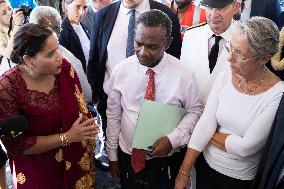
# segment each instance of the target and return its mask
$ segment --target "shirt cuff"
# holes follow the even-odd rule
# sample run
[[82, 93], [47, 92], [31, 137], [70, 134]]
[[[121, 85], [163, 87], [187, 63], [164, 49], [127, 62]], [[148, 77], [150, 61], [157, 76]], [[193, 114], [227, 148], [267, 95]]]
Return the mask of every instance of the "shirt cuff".
[[232, 135], [230, 135], [226, 138], [225, 143], [225, 148], [228, 153], [233, 154], [235, 153], [232, 147], [231, 149], [231, 146], [233, 146], [232, 141], [232, 136], [234, 139], [234, 136]]
[[117, 150], [118, 149], [114, 149], [108, 150], [107, 148], [107, 154], [110, 162], [111, 161], [118, 161]]
[[169, 139], [171, 143], [173, 149], [174, 148], [181, 146], [183, 144], [179, 144], [181, 143], [180, 140], [179, 134], [177, 132], [173, 132], [167, 135], [167, 136]]

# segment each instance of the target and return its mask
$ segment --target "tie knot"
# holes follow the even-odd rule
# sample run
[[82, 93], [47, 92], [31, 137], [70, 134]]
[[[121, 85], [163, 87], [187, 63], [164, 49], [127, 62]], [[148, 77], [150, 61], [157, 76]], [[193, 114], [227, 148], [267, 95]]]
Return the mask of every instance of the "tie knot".
[[152, 76], [154, 76], [155, 72], [150, 68], [149, 68], [146, 73], [151, 77]]
[[218, 35], [213, 34], [213, 36], [215, 39], [215, 43], [219, 43], [222, 38], [221, 36], [216, 36]]
[[132, 9], [128, 12], [132, 15], [135, 15], [135, 9]]

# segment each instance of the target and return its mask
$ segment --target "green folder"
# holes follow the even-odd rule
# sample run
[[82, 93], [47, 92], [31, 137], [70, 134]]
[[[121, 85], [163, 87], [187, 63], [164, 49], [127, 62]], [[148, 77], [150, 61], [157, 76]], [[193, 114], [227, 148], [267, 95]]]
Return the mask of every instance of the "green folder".
[[144, 100], [141, 107], [137, 123], [133, 141], [132, 148], [143, 149], [147, 150], [147, 147], [152, 146], [155, 141], [160, 138], [172, 132], [173, 129], [178, 126], [178, 125], [186, 114], [188, 112], [183, 108], [152, 101]]

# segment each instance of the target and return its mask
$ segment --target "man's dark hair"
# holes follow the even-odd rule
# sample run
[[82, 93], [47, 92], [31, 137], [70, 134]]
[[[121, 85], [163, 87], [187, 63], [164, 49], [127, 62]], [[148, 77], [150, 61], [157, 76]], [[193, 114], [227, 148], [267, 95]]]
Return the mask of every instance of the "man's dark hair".
[[147, 27], [161, 27], [162, 31], [163, 29], [164, 36], [166, 39], [170, 37], [171, 37], [172, 27], [172, 23], [168, 15], [159, 10], [155, 9], [151, 9], [151, 10], [145, 12], [141, 14], [136, 22], [136, 27], [138, 24], [142, 24]]

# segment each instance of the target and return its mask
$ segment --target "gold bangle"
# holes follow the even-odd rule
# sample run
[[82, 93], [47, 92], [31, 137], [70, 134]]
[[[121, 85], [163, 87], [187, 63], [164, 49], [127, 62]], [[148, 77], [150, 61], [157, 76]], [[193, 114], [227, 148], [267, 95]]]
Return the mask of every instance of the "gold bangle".
[[180, 173], [185, 176], [190, 177], [191, 175], [180, 169], [179, 172]]
[[64, 147], [64, 142], [63, 133], [61, 133], [60, 132], [59, 137], [61, 141], [61, 146]]
[[66, 133], [61, 133], [60, 132], [59, 137], [61, 141], [61, 146], [64, 147], [68, 146], [69, 145], [69, 141], [66, 135]]
[[64, 146], [68, 146], [69, 145], [69, 141], [66, 135], [66, 133], [62, 133], [64, 134], [62, 135], [64, 139]]

